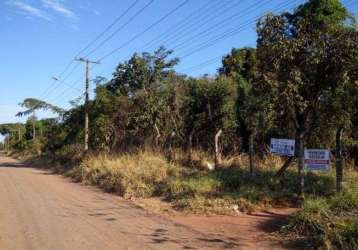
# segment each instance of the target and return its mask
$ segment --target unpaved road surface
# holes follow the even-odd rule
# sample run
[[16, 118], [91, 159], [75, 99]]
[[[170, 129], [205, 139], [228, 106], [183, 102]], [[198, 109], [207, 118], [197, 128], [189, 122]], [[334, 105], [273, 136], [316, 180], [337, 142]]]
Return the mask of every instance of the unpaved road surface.
[[[0, 250], [10, 249], [19, 250], [48, 250], [83, 249], [87, 250], [126, 249], [221, 249], [225, 248], [250, 249], [246, 246], [233, 238], [219, 238], [215, 234], [205, 233], [205, 227], [203, 230], [195, 229], [189, 224], [183, 224], [175, 220], [152, 213], [137, 207], [132, 203], [113, 195], [103, 193], [99, 190], [74, 183], [60, 176], [53, 175], [48, 172], [29, 167], [7, 157], [0, 156]], [[210, 225], [211, 230], [219, 225]]]

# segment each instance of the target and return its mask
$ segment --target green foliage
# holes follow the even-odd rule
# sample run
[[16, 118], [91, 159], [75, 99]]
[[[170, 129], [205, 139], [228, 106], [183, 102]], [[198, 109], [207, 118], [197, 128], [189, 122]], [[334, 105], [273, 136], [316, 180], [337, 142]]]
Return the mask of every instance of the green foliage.
[[[208, 172], [204, 171], [188, 171], [184, 169], [179, 176], [172, 177], [168, 182], [165, 195], [176, 204], [177, 208], [196, 212], [202, 210], [197, 205], [202, 203], [203, 200], [207, 199], [206, 206], [210, 204], [215, 207], [207, 207], [205, 211], [221, 211], [221, 213], [233, 212], [232, 206], [238, 206], [243, 212], [249, 212], [260, 206], [268, 206], [283, 203], [291, 203], [296, 201], [298, 188], [297, 181], [297, 173], [292, 171], [288, 171], [282, 180], [278, 180], [274, 178], [278, 167], [268, 168], [258, 168], [253, 177], [247, 167], [240, 166], [234, 162], [224, 168]], [[327, 175], [311, 173], [307, 175], [305, 193], [310, 197], [333, 197], [335, 185], [333, 174]], [[220, 209], [219, 204], [223, 205]], [[315, 207], [320, 207], [320, 204]]]
[[290, 223], [284, 230], [291, 231], [293, 230], [303, 235], [307, 236], [313, 247], [323, 249], [356, 249], [358, 246], [357, 228], [358, 222], [358, 194], [348, 191], [341, 196], [329, 198], [311, 199], [307, 199], [300, 210], [292, 216]]
[[[229, 78], [225, 77], [220, 77], [217, 79], [210, 79], [206, 78], [196, 79], [190, 79], [185, 83], [184, 90], [185, 92], [183, 97], [182, 116], [184, 120], [185, 135], [189, 136], [189, 134], [194, 133], [195, 138], [200, 138], [199, 145], [207, 149], [211, 149], [214, 142], [214, 137], [217, 132], [222, 129], [226, 138], [234, 138], [231, 136], [235, 133], [237, 126], [235, 115], [235, 100], [236, 102], [235, 86], [234, 82]], [[228, 143], [231, 141], [227, 139]]]
[[237, 94], [236, 101], [236, 121], [238, 125], [240, 135], [243, 139], [243, 148], [248, 151], [249, 136], [252, 134], [263, 137], [266, 132], [271, 128], [273, 116], [272, 111], [272, 106], [269, 99], [265, 96], [267, 95], [256, 88], [256, 82], [258, 81], [257, 62], [256, 50], [252, 48], [243, 48], [241, 49], [233, 49], [230, 54], [223, 58], [223, 67], [219, 71], [220, 75], [225, 75], [231, 78], [235, 81]]
[[16, 116], [27, 116], [34, 113], [35, 111], [40, 110], [48, 110], [52, 111], [52, 112], [60, 115], [63, 114], [64, 110], [58, 107], [45, 102], [37, 99], [32, 98], [28, 98], [23, 101], [23, 102], [19, 104], [21, 107], [26, 108], [26, 110], [21, 112], [18, 112]]
[[178, 63], [179, 59], [173, 59], [167, 60], [173, 51], [167, 50], [163, 47], [160, 47], [153, 55], [149, 53], [143, 53], [140, 57], [138, 54], [134, 54], [128, 62], [119, 64], [114, 75], [113, 73], [114, 78], [107, 84], [107, 88], [112, 92], [130, 96], [139, 90], [149, 91], [156, 84], [164, 81], [172, 71], [172, 68]]
[[309, 21], [318, 25], [339, 26], [343, 26], [347, 24], [347, 19], [351, 19], [354, 24], [354, 19], [350, 17], [348, 12], [342, 4], [340, 0], [311, 0], [303, 4], [298, 7], [293, 15], [289, 15], [290, 20], [292, 18], [294, 23], [300, 22], [303, 19], [308, 19]]
[[[310, 1], [305, 5], [299, 8], [291, 15], [295, 18], [287, 18], [287, 14], [277, 16], [269, 15], [262, 19], [258, 24], [258, 57], [260, 74], [263, 80], [259, 82], [259, 87], [264, 91], [271, 92], [271, 97], [276, 109], [284, 120], [293, 122], [295, 128], [306, 131], [311, 129], [317, 123], [317, 113], [324, 93], [334, 93], [337, 88], [344, 86], [349, 82], [349, 75], [352, 75], [354, 69], [349, 66], [356, 61], [355, 56], [351, 56], [357, 54], [358, 46], [350, 46], [357, 37], [357, 32], [346, 28], [343, 23], [348, 17], [345, 13], [345, 9], [336, 1], [320, 1]], [[332, 24], [337, 22], [341, 23], [340, 28]], [[347, 41], [347, 37], [351, 37], [352, 43]], [[312, 16], [318, 19], [311, 19], [306, 16]], [[321, 23], [325, 18], [330, 21]]]

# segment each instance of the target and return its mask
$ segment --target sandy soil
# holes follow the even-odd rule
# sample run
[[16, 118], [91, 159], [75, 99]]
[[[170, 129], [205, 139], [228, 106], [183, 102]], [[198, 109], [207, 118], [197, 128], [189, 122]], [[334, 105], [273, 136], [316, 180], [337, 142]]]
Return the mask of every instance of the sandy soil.
[[0, 249], [32, 250], [96, 249], [104, 250], [109, 249], [222, 249], [226, 248], [243, 249], [283, 249], [282, 244], [270, 235], [292, 210], [269, 211], [250, 215], [205, 217], [192, 215], [188, 216], [176, 215], [171, 217], [144, 210], [132, 203], [114, 195], [104, 193], [97, 189], [81, 185], [59, 176], [24, 165], [17, 161], [0, 155]]

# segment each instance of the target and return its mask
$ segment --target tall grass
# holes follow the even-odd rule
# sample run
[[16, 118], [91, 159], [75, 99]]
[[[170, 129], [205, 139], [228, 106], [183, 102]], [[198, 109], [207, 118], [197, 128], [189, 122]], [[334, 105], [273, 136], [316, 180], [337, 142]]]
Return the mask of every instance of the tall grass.
[[326, 249], [358, 249], [358, 194], [357, 190], [358, 176], [356, 172], [352, 171], [347, 171], [346, 174], [345, 188], [342, 195], [332, 196], [321, 196], [323, 197], [312, 196], [306, 199], [301, 209], [291, 217], [290, 224], [283, 230], [297, 233], [306, 237], [311, 244], [313, 248]]
[[162, 185], [165, 185], [168, 175], [174, 172], [174, 168], [171, 164], [167, 162], [165, 158], [161, 156], [148, 153], [139, 153], [134, 155], [126, 155], [115, 157], [104, 155], [93, 157], [89, 157], [83, 161], [78, 167], [74, 168], [71, 174], [74, 178], [85, 183], [98, 186], [109, 192], [114, 192], [125, 197], [129, 197], [133, 196], [140, 197], [149, 197], [160, 193]]
[[328, 249], [358, 249], [358, 202], [357, 195], [348, 192], [340, 196], [327, 199], [323, 198], [310, 198], [305, 201], [303, 207], [296, 213], [292, 217], [289, 225], [284, 230], [298, 233], [307, 237], [313, 248]]
[[[100, 155], [88, 157], [70, 172], [71, 177], [88, 184], [98, 186], [109, 192], [114, 192], [125, 197], [148, 197], [159, 195], [165, 198], [173, 204], [175, 208], [193, 212], [232, 213], [234, 208], [245, 212], [249, 212], [260, 207], [286, 203], [294, 203], [297, 199], [298, 175], [294, 167], [285, 174], [283, 178], [278, 179], [274, 177], [278, 168], [282, 162], [279, 157], [269, 157], [258, 163], [254, 176], [250, 175], [247, 165], [248, 157], [244, 155], [225, 160], [222, 166], [210, 171], [205, 166], [205, 162], [210, 161], [209, 155], [202, 158], [200, 152], [194, 152], [193, 157], [196, 161], [186, 162], [178, 159], [176, 164], [169, 162], [163, 155], [146, 152], [117, 156]], [[318, 197], [325, 197], [334, 194], [335, 181], [333, 175], [309, 173], [306, 176], [306, 194]]]

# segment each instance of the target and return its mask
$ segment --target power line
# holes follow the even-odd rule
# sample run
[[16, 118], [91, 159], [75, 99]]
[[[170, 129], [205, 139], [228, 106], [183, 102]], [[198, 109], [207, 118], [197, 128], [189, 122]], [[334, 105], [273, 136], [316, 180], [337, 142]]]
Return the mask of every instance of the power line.
[[189, 0], [185, 0], [185, 1], [173, 9], [165, 15], [155, 22], [148, 27], [143, 31], [139, 33], [126, 42], [124, 43], [119, 47], [113, 50], [107, 54], [100, 58], [100, 62], [101, 61], [107, 58], [121, 49], [128, 45], [135, 40], [146, 33], [153, 28], [162, 22], [170, 16], [176, 12], [185, 5], [189, 2]]
[[[70, 89], [68, 88], [67, 88], [61, 92], [57, 97], [54, 98], [56, 99], [53, 99], [53, 102], [57, 103], [67, 92]], [[79, 83], [86, 77], [83, 76], [81, 76], [73, 82], [74, 83], [69, 86], [74, 87]], [[84, 95], [82, 91], [81, 96]], [[92, 70], [92, 67], [89, 69]]]
[[[196, 29], [198, 25], [199, 26], [204, 26], [207, 22], [208, 24], [207, 19], [209, 19], [209, 22], [216, 18], [227, 11], [228, 10], [235, 8], [237, 5], [243, 3], [241, 2], [236, 2], [232, 5], [227, 5], [227, 2], [224, 2], [224, 4], [220, 6], [216, 6], [214, 1], [210, 2], [215, 4], [211, 4], [202, 6], [198, 9], [193, 12], [185, 18], [185, 22], [179, 22], [174, 25], [169, 29], [166, 31], [172, 31], [175, 27], [175, 32], [170, 32], [170, 34], [168, 34], [164, 33], [160, 35], [153, 39], [145, 45], [142, 47], [147, 47], [155, 41], [161, 40], [159, 39], [163, 37], [168, 41], [174, 39], [180, 34], [187, 31], [194, 26]], [[209, 15], [207, 15], [206, 11], [210, 11], [210, 7], [215, 7], [216, 12], [212, 12], [211, 11]], [[192, 19], [194, 13], [199, 13], [199, 15], [193, 17]], [[205, 18], [202, 19], [199, 18], [204, 15]], [[200, 19], [198, 22], [195, 22], [196, 19]], [[219, 10], [223, 10], [220, 13]], [[180, 32], [177, 31], [179, 30]]]
[[[186, 68], [180, 71], [192, 71], [192, 72], [205, 67], [206, 66], [216, 63], [219, 58], [223, 58], [225, 56], [219, 56], [207, 60], [203, 62], [198, 64], [191, 67]], [[277, 6], [275, 10], [272, 12], [281, 11], [288, 7], [292, 3], [297, 2], [293, 0], [287, 4], [281, 4]], [[242, 31], [249, 25], [242, 25], [238, 28], [240, 29], [235, 29], [236, 33], [238, 31]], [[246, 23], [248, 24], [252, 24], [256, 22], [257, 20], [256, 18], [254, 21], [248, 22]], [[212, 42], [212, 43], [216, 44], [217, 40], [216, 40]], [[247, 44], [245, 47], [250, 45], [251, 44]], [[197, 50], [193, 51], [196, 52], [196, 51]], [[180, 58], [185, 58], [183, 57], [182, 57]], [[262, 17], [261, 15], [260, 17]]]
[[[100, 58], [99, 62], [100, 61], [102, 61], [105, 59], [118, 51], [132, 42], [138, 38], [143, 35], [147, 32], [152, 29], [156, 26], [158, 25], [170, 16], [176, 12], [190, 1], [188, 0], [185, 1], [173, 9], [165, 15], [155, 22], [149, 26], [143, 31], [139, 33], [123, 44], [120, 47], [113, 50], [109, 53]], [[95, 64], [91, 69], [96, 66]], [[151, 1], [150, 3], [152, 3]]]
[[159, 24], [179, 9], [186, 4], [187, 4], [188, 0], [178, 6], [161, 18], [147, 28], [143, 31], [138, 34], [128, 41], [123, 44], [118, 48], [117, 48], [104, 56], [100, 58], [101, 61], [113, 54], [124, 47], [144, 34], [154, 27]]
[[154, 3], [154, 0], [152, 0], [137, 12], [125, 23], [117, 29], [109, 36], [97, 46], [88, 53], [87, 52], [86, 57], [90, 56], [91, 55], [97, 50], [105, 44], [111, 39], [124, 28], [132, 21], [137, 17], [151, 5]]
[[204, 67], [208, 65], [211, 65], [212, 63], [216, 63], [218, 59], [222, 59], [224, 56], [220, 55], [222, 56], [217, 56], [213, 58], [207, 60], [199, 64], [186, 68], [180, 71], [190, 71], [202, 68], [204, 65]]
[[[210, 11], [211, 5], [215, 5], [212, 7], [217, 7], [215, 2], [215, 0], [208, 3], [210, 4], [206, 3], [202, 6], [201, 6], [197, 9], [184, 18], [184, 22], [182, 21], [178, 22], [175, 24], [171, 26], [164, 32], [147, 43], [142, 47], [147, 48], [161, 40], [162, 41], [171, 37], [172, 34], [177, 34], [184, 28], [189, 24], [203, 16], [207, 17], [207, 12]], [[221, 8], [223, 6], [219, 7], [217, 8]], [[224, 4], [226, 4], [225, 1]], [[163, 42], [158, 42], [161, 43]]]
[[[102, 57], [101, 60], [102, 60], [106, 58], [125, 46], [145, 33], [150, 30], [154, 26], [158, 24], [162, 21], [170, 14], [176, 9], [177, 9], [182, 6], [180, 4], [179, 6], [157, 21], [150, 26], [142, 32], [138, 34], [131, 39], [125, 43], [120, 47], [112, 51], [108, 54]], [[256, 22], [257, 19], [256, 19], [252, 21], [252, 22], [247, 22], [243, 25], [238, 28], [240, 29], [229, 30], [231, 31], [220, 35], [220, 37], [215, 37], [215, 41], [217, 41], [219, 39], [225, 38], [228, 35], [233, 35], [234, 31], [237, 32], [241, 32], [247, 25], [252, 23], [253, 22]], [[288, 4], [282, 4], [279, 6], [283, 5], [284, 6], [288, 6]], [[80, 78], [76, 83], [79, 82]], [[292, 0], [290, 3], [293, 2]], [[185, 4], [186, 2], [182, 3]], [[209, 41], [205, 42], [208, 43], [208, 42]], [[196, 51], [197, 50], [193, 51], [196, 52]], [[185, 55], [188, 56], [190, 55]], [[224, 38], [223, 36], [224, 34]]]
[[[141, 32], [137, 34], [129, 40], [124, 43], [119, 47], [113, 50], [109, 53], [103, 56], [99, 59], [99, 61], [103, 61], [104, 60], [126, 46], [140, 37], [156, 26], [163, 22], [163, 21], [176, 12], [190, 1], [188, 0], [186, 0], [170, 11], [165, 15], [153, 23], [144, 30]], [[91, 71], [95, 66], [97, 65], [93, 65], [91, 68]], [[77, 80], [74, 84], [74, 85], [77, 84]]]
[[75, 57], [77, 57], [81, 55], [82, 53], [88, 49], [94, 44], [101, 38], [113, 27], [120, 21], [121, 21], [123, 17], [131, 11], [139, 2], [139, 0], [137, 0], [132, 4], [118, 17], [109, 25], [98, 35], [95, 39], [88, 43], [88, 45], [78, 53], [77, 54]]
[[[200, 44], [194, 49], [180, 57], [182, 59], [187, 57], [199, 51], [212, 46], [216, 44], [220, 41], [236, 35], [240, 33], [248, 27], [253, 24], [257, 22], [262, 16], [263, 15], [259, 15], [253, 20], [249, 20], [237, 28], [231, 29], [219, 35], [204, 42]], [[288, 7], [294, 2], [296, 2], [296, 0], [292, 0], [294, 1], [288, 1], [290, 2], [282, 5], [282, 3], [279, 8], [282, 8], [279, 10], [283, 10]]]
[[[101, 38], [113, 27], [120, 21], [122, 20], [124, 16], [130, 12], [130, 10], [134, 8], [139, 2], [139, 0], [137, 0], [131, 5], [123, 12], [111, 23], [98, 35], [91, 41], [81, 50], [74, 56], [77, 57], [89, 48], [94, 44]], [[74, 62], [72, 59], [66, 66], [59, 76], [61, 78], [70, 68], [73, 64]], [[64, 79], [57, 83], [60, 85], [78, 68], [78, 63], [71, 71]], [[51, 89], [52, 85], [51, 85], [40, 95], [43, 96], [47, 94], [48, 94]], [[59, 87], [53, 86], [55, 87], [52, 91], [56, 90]], [[54, 85], [56, 82], [55, 80]]]
[[194, 18], [193, 23], [190, 23], [189, 21], [189, 25], [185, 26], [184, 25], [184, 29], [178, 30], [180, 31], [170, 35], [169, 36], [169, 37], [159, 42], [162, 44], [168, 43], [172, 41], [178, 42], [186, 37], [191, 33], [205, 26], [222, 15], [231, 10], [234, 9], [245, 1], [237, 1], [233, 3], [235, 4], [229, 5], [225, 2], [223, 6], [220, 6], [214, 9], [214, 11], [210, 11], [209, 14], [204, 13], [203, 12], [204, 16], [203, 18], [198, 17], [199, 20], [197, 22]]
[[[258, 8], [272, 1], [273, 0], [267, 0], [265, 1], [259, 0], [244, 10], [234, 14], [227, 18], [213, 25], [201, 32], [193, 36], [173, 47], [174, 50], [181, 47], [191, 41], [199, 37], [202, 36], [210, 35], [213, 31], [219, 30], [223, 27], [224, 27], [231, 21], [238, 17], [242, 17], [247, 15], [246, 14], [250, 14], [252, 8]], [[241, 14], [244, 13], [246, 13], [245, 14]], [[261, 3], [264, 2], [263, 4]]]

